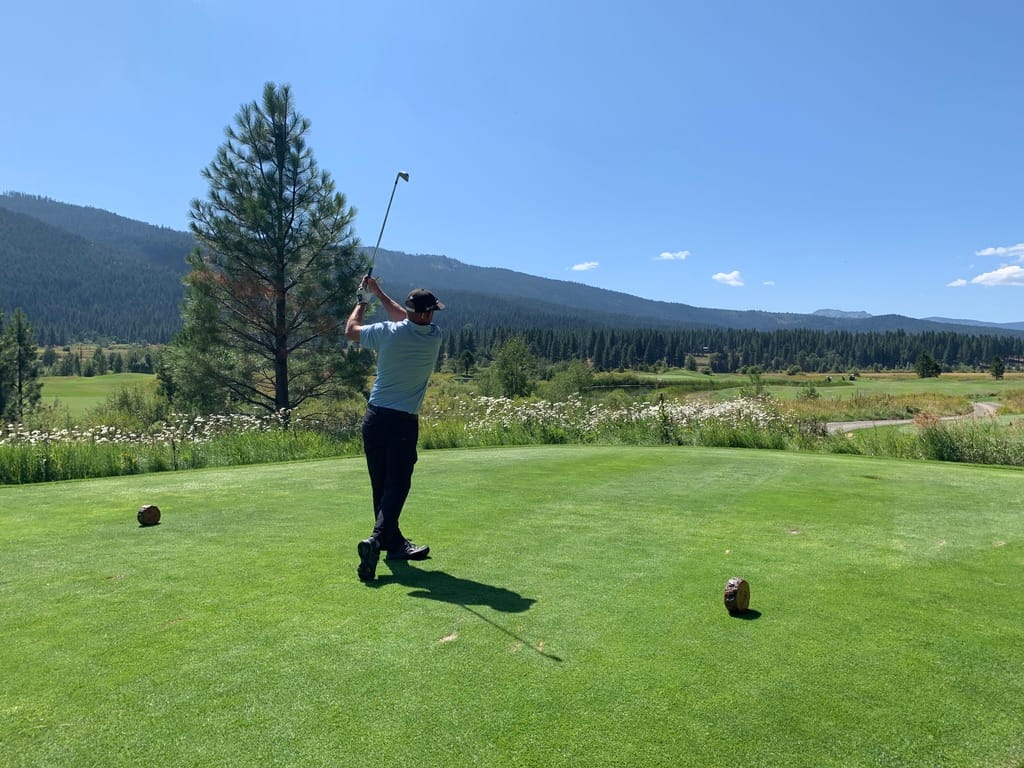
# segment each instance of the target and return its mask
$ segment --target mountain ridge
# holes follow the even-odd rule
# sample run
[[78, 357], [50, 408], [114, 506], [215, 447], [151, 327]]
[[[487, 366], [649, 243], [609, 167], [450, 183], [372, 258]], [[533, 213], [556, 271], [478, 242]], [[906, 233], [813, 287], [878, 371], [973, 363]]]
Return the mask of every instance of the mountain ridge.
[[499, 267], [476, 267], [447, 257], [423, 254], [413, 255], [381, 249], [377, 252], [376, 275], [400, 274], [403, 289], [426, 285], [442, 295], [445, 285], [505, 299], [538, 299], [575, 309], [591, 310], [598, 306], [601, 312], [643, 319], [647, 322], [664, 323], [671, 327], [713, 327], [767, 331], [793, 329], [826, 330], [845, 330], [853, 332], [878, 332], [901, 330], [914, 333], [947, 331], [960, 333], [1005, 331], [1014, 334], [1024, 331], [1024, 327], [1012, 328], [997, 324], [977, 325], [972, 323], [934, 322], [894, 314], [846, 316], [771, 312], [756, 310], [725, 310], [658, 301], [573, 282], [536, 277]]
[[[9, 311], [21, 305], [35, 328], [48, 331], [39, 340], [60, 337], [54, 325], [73, 333], [72, 322], [60, 315], [88, 303], [91, 319], [78, 318], [78, 332], [129, 341], [166, 342], [180, 324], [181, 280], [187, 268], [184, 256], [196, 246], [191, 234], [126, 218], [102, 209], [63, 203], [44, 197], [9, 192], [0, 194], [0, 265], [7, 274], [19, 274], [19, 280], [0, 283], [0, 308]], [[504, 268], [475, 266], [442, 255], [414, 254], [379, 249], [374, 271], [386, 281], [385, 289], [396, 295], [420, 286], [430, 286], [447, 303], [446, 320], [452, 328], [483, 323], [527, 328], [531, 322], [550, 328], [572, 324], [598, 327], [719, 328], [767, 331], [794, 329], [861, 332], [903, 331], [909, 333], [942, 332], [1019, 335], [1024, 332], [1024, 323], [1002, 324], [824, 310], [809, 314], [707, 308], [649, 299], [569, 281], [538, 277]], [[47, 291], [47, 276], [62, 280], [61, 288]], [[108, 296], [98, 296], [97, 283], [107, 286]], [[445, 296], [459, 297], [467, 311]], [[96, 303], [104, 304], [105, 311], [97, 312]], [[33, 285], [39, 295], [24, 288]]]
[[923, 319], [927, 321], [945, 324], [964, 325], [993, 328], [1000, 329], [1024, 331], [1024, 322], [997, 323], [982, 321], [962, 319], [953, 319], [941, 317], [928, 317]]
[[865, 319], [871, 317], [870, 313], [863, 311], [848, 311], [833, 309], [819, 309], [811, 314], [815, 315], [836, 318]]

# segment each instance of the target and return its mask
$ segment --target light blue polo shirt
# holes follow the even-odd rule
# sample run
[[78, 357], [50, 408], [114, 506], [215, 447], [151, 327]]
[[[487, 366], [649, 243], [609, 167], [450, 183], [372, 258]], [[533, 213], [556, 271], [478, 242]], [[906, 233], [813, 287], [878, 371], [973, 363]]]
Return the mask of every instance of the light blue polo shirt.
[[442, 333], [436, 325], [418, 325], [407, 319], [400, 322], [385, 321], [361, 327], [360, 346], [377, 352], [377, 375], [371, 391], [369, 401], [371, 405], [417, 414], [424, 399], [430, 375], [436, 366], [442, 342]]

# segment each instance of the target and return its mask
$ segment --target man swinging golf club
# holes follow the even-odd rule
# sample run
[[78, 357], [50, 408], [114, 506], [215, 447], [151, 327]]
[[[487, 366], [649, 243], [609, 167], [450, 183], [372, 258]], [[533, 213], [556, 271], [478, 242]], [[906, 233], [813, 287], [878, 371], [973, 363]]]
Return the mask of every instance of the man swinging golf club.
[[[346, 323], [346, 337], [377, 353], [377, 372], [362, 426], [364, 449], [371, 483], [375, 521], [372, 535], [358, 543], [359, 566], [356, 571], [360, 580], [373, 582], [381, 549], [386, 550], [388, 560], [402, 559], [421, 560], [429, 555], [429, 547], [416, 545], [404, 537], [399, 527], [399, 518], [411, 486], [411, 479], [417, 458], [418, 416], [431, 374], [437, 362], [442, 341], [441, 331], [432, 321], [434, 311], [445, 308], [429, 290], [417, 289], [410, 293], [403, 307], [383, 292], [375, 279], [368, 274], [361, 282], [356, 295], [356, 304]], [[388, 321], [363, 325], [365, 310], [372, 296], [377, 296], [388, 317]]]

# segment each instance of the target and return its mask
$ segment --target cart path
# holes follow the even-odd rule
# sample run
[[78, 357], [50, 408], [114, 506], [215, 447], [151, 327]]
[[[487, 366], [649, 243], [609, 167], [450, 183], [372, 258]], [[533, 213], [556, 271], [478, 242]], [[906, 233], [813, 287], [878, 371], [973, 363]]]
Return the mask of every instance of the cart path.
[[[913, 423], [913, 419], [904, 419], [900, 420], [874, 420], [839, 422], [828, 422], [826, 426], [829, 433], [846, 432], [861, 429], [884, 426], [904, 425]], [[942, 421], [955, 420], [960, 420], [972, 418], [988, 418], [996, 416], [999, 407], [997, 403], [983, 402], [974, 402], [973, 407], [973, 412], [968, 415], [942, 417]]]

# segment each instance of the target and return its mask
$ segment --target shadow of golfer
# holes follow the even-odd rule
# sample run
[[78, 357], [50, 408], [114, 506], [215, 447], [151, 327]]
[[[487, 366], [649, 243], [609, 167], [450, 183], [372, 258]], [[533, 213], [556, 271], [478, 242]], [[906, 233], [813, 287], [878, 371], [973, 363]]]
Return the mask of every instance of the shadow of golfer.
[[529, 609], [536, 600], [526, 598], [511, 590], [453, 576], [443, 571], [428, 571], [415, 568], [407, 561], [384, 561], [392, 571], [391, 575], [379, 574], [376, 583], [382, 586], [392, 582], [415, 589], [408, 596], [447, 602], [465, 607], [469, 605], [487, 606], [497, 611], [508, 613], [520, 613]]
[[544, 650], [543, 643], [535, 643], [496, 622], [471, 606], [486, 606], [503, 613], [521, 613], [527, 611], [536, 601], [531, 598], [526, 598], [511, 590], [453, 576], [442, 571], [425, 571], [414, 567], [407, 561], [385, 561], [392, 573], [388, 575], [379, 575], [373, 584], [381, 586], [391, 583], [413, 588], [410, 597], [431, 599], [456, 605], [543, 657], [558, 662], [562, 661], [561, 657]]

